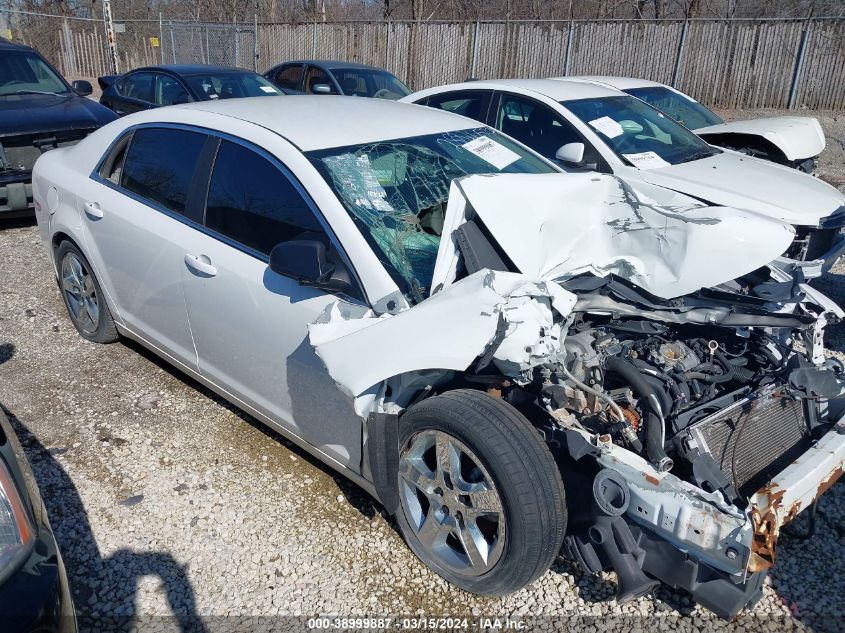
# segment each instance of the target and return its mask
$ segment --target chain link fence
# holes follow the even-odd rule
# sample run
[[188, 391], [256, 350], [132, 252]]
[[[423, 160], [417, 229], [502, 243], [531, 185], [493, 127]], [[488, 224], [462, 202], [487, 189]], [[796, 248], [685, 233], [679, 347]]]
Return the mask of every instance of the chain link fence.
[[[643, 77], [675, 86], [708, 105], [729, 108], [782, 108], [845, 109], [845, 18], [775, 20], [678, 20], [501, 22], [363, 22], [279, 24], [264, 23], [220, 24], [168, 21], [114, 21], [119, 71], [159, 63], [204, 63], [245, 67], [261, 72], [282, 61], [294, 59], [343, 59], [387, 68], [415, 89], [474, 78], [537, 77], [589, 74]], [[14, 38], [35, 46], [69, 77], [93, 77], [114, 72], [103, 21], [5, 12], [0, 9], [0, 32], [9, 27]]]

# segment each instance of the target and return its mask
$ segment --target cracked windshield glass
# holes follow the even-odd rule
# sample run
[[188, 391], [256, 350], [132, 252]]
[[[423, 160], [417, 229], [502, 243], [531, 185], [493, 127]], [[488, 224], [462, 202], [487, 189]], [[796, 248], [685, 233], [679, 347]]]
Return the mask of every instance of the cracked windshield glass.
[[555, 169], [530, 152], [488, 128], [477, 128], [311, 152], [308, 156], [332, 188], [387, 270], [407, 298], [414, 303], [428, 296], [445, 216], [451, 180], [468, 175], [498, 173], [554, 173]]

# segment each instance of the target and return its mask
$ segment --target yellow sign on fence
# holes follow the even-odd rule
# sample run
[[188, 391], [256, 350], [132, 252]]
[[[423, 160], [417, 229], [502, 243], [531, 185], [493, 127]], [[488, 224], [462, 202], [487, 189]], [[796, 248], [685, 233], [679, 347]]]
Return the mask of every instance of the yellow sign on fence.
[[1, 31], [0, 32], [0, 36], [9, 40], [12, 40], [12, 33], [11, 29], [5, 29]]
[[158, 37], [151, 37], [149, 38], [151, 47], [160, 47], [160, 41]]

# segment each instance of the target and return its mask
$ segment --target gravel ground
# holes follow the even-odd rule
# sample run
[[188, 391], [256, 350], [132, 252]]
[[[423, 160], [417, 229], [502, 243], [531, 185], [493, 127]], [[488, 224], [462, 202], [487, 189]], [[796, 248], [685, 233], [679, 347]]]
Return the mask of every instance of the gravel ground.
[[[253, 630], [306, 624], [299, 618], [329, 613], [350, 616], [405, 615], [530, 618], [531, 625], [601, 630], [841, 630], [845, 609], [845, 486], [839, 483], [820, 501], [817, 534], [809, 543], [782, 538], [777, 565], [767, 581], [762, 602], [732, 623], [721, 622], [683, 595], [662, 587], [652, 596], [619, 606], [613, 602], [615, 575], [587, 576], [568, 563], [558, 563], [532, 586], [505, 598], [482, 598], [459, 591], [426, 569], [406, 548], [394, 525], [365, 493], [135, 344], [95, 345], [80, 339], [67, 317], [34, 225], [20, 223], [0, 226], [0, 401], [19, 431], [43, 493], [69, 574], [84, 630], [100, 631], [110, 622], [122, 629], [137, 627], [146, 630]], [[841, 304], [845, 299], [845, 265], [840, 265], [821, 284]], [[832, 326], [828, 337], [833, 353], [845, 359], [845, 326]]]

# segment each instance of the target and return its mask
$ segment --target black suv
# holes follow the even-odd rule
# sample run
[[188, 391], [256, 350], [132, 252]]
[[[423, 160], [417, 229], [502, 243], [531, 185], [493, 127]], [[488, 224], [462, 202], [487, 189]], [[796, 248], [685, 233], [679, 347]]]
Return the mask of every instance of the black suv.
[[92, 85], [86, 81], [74, 81], [72, 86], [32, 48], [0, 38], [0, 219], [25, 215], [32, 213], [31, 169], [41, 153], [50, 149], [74, 144], [99, 127], [115, 119], [116, 115], [108, 109], [85, 97], [92, 93]]

